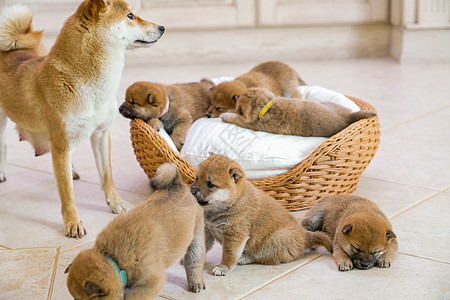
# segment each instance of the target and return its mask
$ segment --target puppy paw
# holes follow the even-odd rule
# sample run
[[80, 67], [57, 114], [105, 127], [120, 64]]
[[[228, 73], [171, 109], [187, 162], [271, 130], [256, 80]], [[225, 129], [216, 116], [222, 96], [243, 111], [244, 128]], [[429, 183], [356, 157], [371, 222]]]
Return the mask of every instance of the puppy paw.
[[188, 286], [189, 291], [194, 293], [198, 293], [205, 289], [206, 287], [203, 281], [198, 283], [193, 283], [189, 284], [189, 288]]
[[86, 230], [82, 224], [82, 222], [80, 219], [79, 223], [69, 223], [65, 225], [65, 235], [70, 238], [78, 238], [76, 239], [82, 238], [87, 234]]
[[377, 262], [377, 266], [383, 268], [389, 268], [391, 265], [391, 261], [390, 259], [385, 257], [380, 257], [382, 258], [379, 258]]
[[235, 118], [236, 114], [235, 113], [225, 112], [227, 113], [223, 113], [220, 115], [220, 119], [221, 118], [223, 122], [230, 123], [231, 123], [234, 118]]
[[251, 258], [243, 254], [238, 260], [237, 263], [238, 265], [242, 265], [249, 264], [253, 262]]
[[175, 136], [171, 136], [172, 139], [177, 149], [180, 151], [184, 144], [184, 138]]
[[232, 270], [227, 267], [223, 265], [219, 265], [215, 267], [212, 272], [214, 276], [224, 276], [228, 274], [228, 273]]
[[153, 128], [157, 131], [159, 131], [163, 126], [162, 122], [157, 118], [154, 118], [147, 121], [147, 123]]
[[119, 201], [106, 201], [113, 212], [113, 213], [118, 214], [125, 211], [131, 210], [133, 207], [134, 206], [125, 201], [121, 200]]
[[337, 265], [340, 271], [348, 271], [352, 269], [353, 269], [353, 263], [348, 259], [342, 259], [337, 262]]
[[2, 182], [6, 181], [6, 172], [0, 172], [0, 182]]

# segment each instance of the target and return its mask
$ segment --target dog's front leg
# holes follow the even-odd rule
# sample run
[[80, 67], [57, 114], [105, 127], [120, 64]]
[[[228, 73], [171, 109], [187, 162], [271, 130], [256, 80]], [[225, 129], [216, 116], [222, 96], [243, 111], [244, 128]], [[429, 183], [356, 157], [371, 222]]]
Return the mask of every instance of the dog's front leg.
[[203, 278], [203, 269], [205, 261], [205, 256], [206, 252], [205, 245], [204, 224], [203, 217], [203, 213], [204, 212], [200, 211], [197, 216], [196, 221], [196, 225], [194, 231], [194, 235], [193, 239], [190, 244], [184, 257], [184, 265], [186, 273], [188, 284], [188, 288], [190, 292], [197, 293], [205, 289], [205, 284]]
[[5, 133], [7, 122], [7, 117], [5, 113], [0, 109], [0, 182], [2, 182], [6, 180], [6, 157], [7, 149], [6, 142]]
[[132, 208], [132, 205], [122, 200], [116, 191], [112, 177], [111, 161], [110, 146], [110, 141], [109, 130], [100, 130], [93, 133], [90, 139], [92, 148], [102, 187], [105, 197], [107, 203], [114, 213], [119, 213], [123, 211], [126, 211]]
[[62, 206], [61, 209], [65, 227], [65, 232], [66, 236], [74, 238], [81, 238], [86, 235], [86, 231], [82, 224], [82, 222], [79, 217], [74, 198], [73, 184], [72, 179], [71, 156], [68, 144], [60, 139], [56, 143], [51, 143], [51, 151], [53, 164], [54, 174], [56, 181], [58, 191]]
[[164, 287], [166, 280], [167, 276], [165, 272], [165, 268], [164, 264], [154, 262], [150, 268], [144, 270], [141, 277], [129, 290], [126, 294], [125, 297], [126, 300], [146, 300], [155, 299], [162, 291]]
[[241, 257], [244, 251], [247, 242], [249, 238], [249, 234], [239, 234], [236, 232], [232, 233], [224, 233], [223, 241], [222, 260], [220, 264], [213, 269], [213, 274], [217, 276], [224, 276], [231, 272], [236, 266], [240, 257]]

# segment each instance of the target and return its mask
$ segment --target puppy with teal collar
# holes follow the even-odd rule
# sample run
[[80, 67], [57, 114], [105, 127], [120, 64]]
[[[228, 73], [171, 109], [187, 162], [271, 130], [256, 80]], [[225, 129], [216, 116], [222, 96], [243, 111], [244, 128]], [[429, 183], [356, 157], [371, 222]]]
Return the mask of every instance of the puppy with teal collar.
[[143, 203], [131, 210], [118, 215], [98, 236], [93, 248], [79, 253], [67, 270], [68, 274], [67, 285], [72, 296], [77, 299], [154, 299], [162, 290], [166, 280], [165, 269], [184, 256], [184, 263], [187, 279], [188, 290], [196, 293], [202, 291], [205, 287], [202, 273], [205, 257], [205, 245], [203, 213], [202, 209], [188, 189], [182, 182], [175, 166], [170, 164], [164, 164], [158, 170], [158, 174], [151, 180], [151, 185], [154, 190], [151, 196]]

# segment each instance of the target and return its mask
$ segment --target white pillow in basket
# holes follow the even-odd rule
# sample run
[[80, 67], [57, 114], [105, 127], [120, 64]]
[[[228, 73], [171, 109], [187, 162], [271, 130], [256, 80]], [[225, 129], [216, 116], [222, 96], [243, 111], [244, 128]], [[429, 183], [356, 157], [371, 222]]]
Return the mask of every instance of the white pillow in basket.
[[[321, 137], [305, 137], [282, 135], [278, 135], [246, 129], [235, 125], [222, 122], [220, 118], [201, 118], [194, 122], [187, 135], [180, 156], [191, 164], [195, 169], [203, 161], [208, 158], [210, 152], [225, 155], [239, 163], [244, 169], [249, 179], [258, 179], [272, 177], [286, 172], [298, 164], [307, 157], [323, 142], [328, 138]], [[344, 106], [354, 111], [360, 110], [356, 104], [340, 93], [316, 86], [299, 86], [299, 91], [304, 99], [319, 102], [331, 101]], [[171, 145], [172, 149], [176, 150], [170, 138], [162, 129], [160, 133]]]

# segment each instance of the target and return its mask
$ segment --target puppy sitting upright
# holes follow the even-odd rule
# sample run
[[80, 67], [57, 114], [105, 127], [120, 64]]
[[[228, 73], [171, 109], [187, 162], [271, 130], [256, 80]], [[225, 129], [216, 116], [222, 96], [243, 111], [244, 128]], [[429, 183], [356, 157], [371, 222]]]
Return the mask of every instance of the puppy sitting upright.
[[305, 84], [300, 78], [296, 71], [284, 63], [276, 61], [269, 61], [258, 65], [247, 73], [236, 78], [235, 80], [218, 84], [213, 90], [212, 95], [212, 104], [207, 113], [207, 117], [218, 117], [221, 113], [228, 112], [234, 112], [237, 99], [247, 88], [256, 87], [264, 87], [271, 91], [276, 95], [291, 98], [300, 96], [297, 87]]
[[306, 215], [301, 224], [308, 230], [326, 233], [333, 241], [333, 257], [340, 271], [345, 271], [350, 270], [355, 266], [361, 269], [368, 269], [376, 265], [383, 268], [390, 267], [392, 260], [396, 253], [398, 248], [397, 240], [390, 223], [386, 217], [374, 203], [366, 199], [357, 196], [347, 195], [336, 195], [323, 198], [316, 204], [311, 209]]
[[205, 288], [202, 271], [205, 257], [204, 225], [202, 208], [198, 204], [187, 188], [182, 182], [175, 165], [165, 164], [158, 168], [158, 173], [151, 181], [151, 185], [154, 191], [148, 200], [135, 208], [118, 216], [98, 235], [94, 248], [80, 252], [65, 272], [69, 272], [67, 283], [68, 288], [72, 296], [76, 299], [153, 299], [160, 293], [164, 286], [166, 278], [165, 270], [183, 255], [189, 291], [194, 292], [199, 292]]
[[196, 120], [204, 116], [211, 102], [211, 91], [214, 86], [214, 82], [204, 79], [200, 82], [180, 84], [165, 85], [149, 82], [137, 82], [133, 84], [127, 89], [125, 102], [120, 106], [119, 110], [122, 115], [127, 118], [140, 118], [146, 122], [158, 131], [162, 125], [171, 137], [178, 150], [182, 148], [187, 133], [192, 123]]
[[311, 232], [304, 230], [299, 222], [277, 201], [262, 191], [254, 187], [247, 179], [240, 165], [227, 157], [213, 154], [206, 160], [199, 165], [197, 178], [191, 187], [191, 191], [204, 209], [206, 247], [207, 251], [211, 248], [215, 239], [223, 245], [222, 262], [213, 269], [213, 275], [223, 276], [231, 272], [237, 264], [248, 264], [253, 263], [274, 265], [293, 261], [302, 256], [305, 249], [321, 245], [331, 252], [331, 240], [322, 232]]
[[363, 110], [353, 113], [348, 109], [340, 105], [330, 102], [318, 103], [297, 99], [289, 99], [281, 97], [277, 97], [271, 92], [263, 88], [249, 88], [238, 98], [236, 106], [236, 113], [225, 113], [221, 115], [222, 121], [253, 130], [258, 131], [262, 131], [275, 134], [294, 135], [307, 137], [311, 136], [320, 137], [330, 137], [357, 120], [374, 116], [376, 115], [371, 112]]

